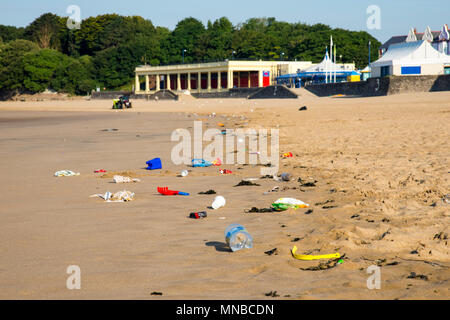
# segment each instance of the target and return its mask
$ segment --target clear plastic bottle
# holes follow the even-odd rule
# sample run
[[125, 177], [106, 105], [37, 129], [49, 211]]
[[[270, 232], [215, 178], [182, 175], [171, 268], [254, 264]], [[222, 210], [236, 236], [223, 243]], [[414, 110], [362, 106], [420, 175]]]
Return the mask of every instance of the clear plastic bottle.
[[244, 248], [252, 248], [253, 244], [253, 239], [243, 226], [239, 224], [230, 224], [226, 229], [224, 233], [226, 242], [233, 252], [240, 250]]

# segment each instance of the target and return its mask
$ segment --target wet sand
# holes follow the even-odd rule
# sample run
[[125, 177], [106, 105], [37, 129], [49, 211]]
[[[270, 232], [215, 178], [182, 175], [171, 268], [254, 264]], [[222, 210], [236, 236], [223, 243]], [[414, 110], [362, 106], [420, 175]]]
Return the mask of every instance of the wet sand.
[[[450, 142], [450, 92], [368, 98], [321, 98], [305, 95], [297, 100], [249, 100], [237, 99], [195, 100], [187, 98], [177, 102], [134, 101], [134, 109], [116, 112], [110, 109], [110, 101], [84, 101], [0, 102], [0, 164], [2, 201], [0, 208], [0, 299], [450, 299], [450, 259], [449, 244], [450, 206], [440, 199], [450, 191], [449, 171]], [[171, 150], [178, 143], [169, 141], [173, 130], [180, 128], [192, 129], [194, 120], [203, 120], [205, 128], [219, 128], [216, 123], [224, 123], [226, 128], [278, 128], [280, 132], [280, 153], [293, 152], [294, 158], [280, 159], [280, 172], [289, 172], [296, 178], [289, 183], [260, 178], [257, 186], [233, 187], [244, 178], [259, 177], [260, 166], [228, 164], [220, 167], [234, 171], [229, 175], [220, 175], [218, 167], [192, 168], [171, 163]], [[254, 248], [231, 253], [224, 243], [223, 232], [230, 223], [242, 223], [254, 238]], [[344, 263], [328, 270], [306, 271], [302, 269], [319, 265], [319, 261], [296, 261], [289, 252], [294, 244], [301, 253], [323, 254], [337, 252], [345, 255]], [[311, 204], [312, 213], [306, 214], [307, 209], [278, 213], [244, 213], [252, 207], [265, 208], [280, 197], [293, 197]], [[124, 189], [136, 192], [135, 201], [126, 203], [106, 203], [89, 195]], [[68, 290], [66, 269], [70, 264], [81, 267], [82, 290]], [[367, 268], [371, 265], [381, 265], [381, 290], [367, 289]], [[142, 181], [134, 184], [112, 184], [111, 173], [127, 171]], [[217, 210], [207, 209], [216, 195], [198, 195], [212, 188], [227, 199], [226, 207]], [[190, 196], [163, 197], [156, 192], [158, 186], [189, 192]], [[146, 171], [144, 162], [155, 157], [161, 157], [164, 170]], [[80, 177], [53, 178], [53, 172], [64, 169], [80, 172]], [[208, 211], [207, 219], [197, 220], [186, 218], [191, 211]], [[176, 177], [182, 169], [192, 170], [187, 178]], [[106, 169], [110, 175], [95, 174], [96, 169]], [[279, 298], [265, 296], [269, 291], [277, 291]], [[315, 182], [315, 187], [303, 187], [302, 182]], [[281, 191], [263, 194], [277, 185]], [[263, 253], [275, 248], [278, 254], [269, 255]], [[410, 278], [412, 272], [426, 277]], [[162, 292], [163, 296], [152, 296], [151, 292]], [[297, 111], [303, 105], [309, 108], [305, 111]]]

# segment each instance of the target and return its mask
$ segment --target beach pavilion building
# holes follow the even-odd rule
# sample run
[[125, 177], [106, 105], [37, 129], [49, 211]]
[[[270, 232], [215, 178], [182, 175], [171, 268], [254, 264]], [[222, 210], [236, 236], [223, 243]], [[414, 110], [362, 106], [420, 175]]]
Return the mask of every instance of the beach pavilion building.
[[371, 69], [371, 77], [382, 77], [392, 75], [400, 76], [419, 75], [441, 75], [450, 73], [450, 56], [437, 50], [426, 40], [419, 40], [421, 41], [408, 42], [404, 42], [390, 45], [386, 53], [381, 58], [370, 65]]
[[337, 64], [331, 60], [327, 51], [324, 58], [320, 63], [311, 65], [307, 68], [299, 70], [296, 73], [279, 75], [276, 79], [278, 84], [285, 85], [290, 88], [299, 88], [308, 84], [315, 84], [332, 83], [352, 81], [357, 77], [359, 82], [360, 78], [360, 74], [355, 71], [355, 63], [347, 64]]
[[161, 90], [182, 91], [187, 90], [191, 92], [216, 92], [227, 91], [233, 88], [260, 88], [269, 86], [275, 83], [276, 76], [286, 71], [311, 65], [311, 62], [284, 61], [248, 61], [227, 60], [219, 62], [201, 63], [160, 66], [138, 66], [135, 70], [135, 94], [150, 94]]

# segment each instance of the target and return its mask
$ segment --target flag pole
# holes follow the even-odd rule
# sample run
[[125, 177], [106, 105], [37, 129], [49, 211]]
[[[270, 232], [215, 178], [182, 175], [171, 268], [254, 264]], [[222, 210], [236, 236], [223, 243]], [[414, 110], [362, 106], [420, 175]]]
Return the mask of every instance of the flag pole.
[[336, 67], [336, 51], [337, 49], [335, 45], [334, 49], [335, 47], [334, 58], [334, 65], [335, 63], [334, 69], [335, 67], [334, 76], [334, 81], [336, 84], [336, 75], [337, 77], [336, 72], [337, 72]]

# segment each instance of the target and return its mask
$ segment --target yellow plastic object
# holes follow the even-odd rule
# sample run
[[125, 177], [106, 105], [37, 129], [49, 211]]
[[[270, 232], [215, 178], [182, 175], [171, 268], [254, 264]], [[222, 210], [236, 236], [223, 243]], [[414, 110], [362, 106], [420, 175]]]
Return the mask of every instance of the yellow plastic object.
[[322, 259], [335, 259], [340, 258], [340, 254], [338, 253], [322, 255], [305, 255], [297, 254], [297, 248], [295, 245], [291, 251], [291, 252], [295, 259], [304, 260], [308, 261]]

